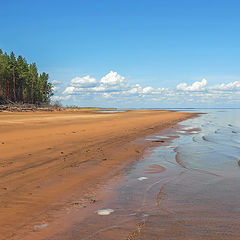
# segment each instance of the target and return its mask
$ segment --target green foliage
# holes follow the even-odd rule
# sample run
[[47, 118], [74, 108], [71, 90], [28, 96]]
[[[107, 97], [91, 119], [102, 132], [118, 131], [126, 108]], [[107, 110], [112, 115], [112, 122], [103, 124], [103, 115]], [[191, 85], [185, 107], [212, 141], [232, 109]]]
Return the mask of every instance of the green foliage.
[[21, 55], [16, 58], [13, 52], [9, 55], [5, 53], [0, 49], [0, 99], [5, 99], [14, 102], [31, 103], [35, 104], [46, 103], [50, 102], [50, 98], [53, 94], [52, 85], [48, 81], [49, 75], [44, 72], [39, 75], [37, 68], [36, 63], [28, 64], [25, 58], [24, 59]]

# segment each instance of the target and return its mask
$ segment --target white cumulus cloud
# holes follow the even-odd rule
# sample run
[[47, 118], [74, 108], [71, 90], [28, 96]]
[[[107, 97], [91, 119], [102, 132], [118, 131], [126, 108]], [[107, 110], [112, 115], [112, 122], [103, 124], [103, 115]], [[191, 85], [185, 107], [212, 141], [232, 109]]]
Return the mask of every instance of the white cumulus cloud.
[[105, 85], [115, 85], [123, 83], [125, 79], [126, 78], [122, 76], [116, 72], [110, 71], [108, 74], [101, 78], [100, 83], [104, 84]]
[[216, 90], [231, 91], [237, 90], [240, 90], [240, 81], [233, 81], [235, 82], [231, 82], [226, 84], [224, 83], [213, 86], [208, 89]]
[[150, 86], [147, 87], [143, 88], [142, 92], [145, 93], [152, 93], [154, 90], [155, 89]]
[[203, 77], [202, 81], [199, 82], [199, 81], [194, 82], [193, 84], [189, 86], [185, 83], [181, 83], [177, 85], [177, 89], [179, 90], [186, 91], [200, 91], [205, 90], [205, 88], [207, 84], [207, 80], [204, 78]]
[[74, 93], [75, 87], [69, 86], [71, 87], [67, 87], [63, 92], [63, 94], [70, 95]]
[[83, 87], [81, 88], [88, 87], [92, 87], [96, 86], [97, 82], [97, 80], [96, 79], [91, 77], [88, 75], [87, 75], [83, 77], [76, 77], [74, 78], [70, 81], [71, 85], [71, 86], [78, 87]]

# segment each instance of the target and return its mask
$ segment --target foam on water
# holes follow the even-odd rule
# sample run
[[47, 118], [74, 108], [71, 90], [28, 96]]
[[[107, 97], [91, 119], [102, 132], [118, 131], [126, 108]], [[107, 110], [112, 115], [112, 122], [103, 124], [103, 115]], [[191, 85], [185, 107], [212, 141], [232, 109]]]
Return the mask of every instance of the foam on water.
[[113, 212], [115, 211], [112, 209], [102, 209], [97, 211], [98, 215], [103, 215], [104, 216], [109, 215]]
[[148, 179], [147, 177], [139, 177], [138, 180], [141, 181]]

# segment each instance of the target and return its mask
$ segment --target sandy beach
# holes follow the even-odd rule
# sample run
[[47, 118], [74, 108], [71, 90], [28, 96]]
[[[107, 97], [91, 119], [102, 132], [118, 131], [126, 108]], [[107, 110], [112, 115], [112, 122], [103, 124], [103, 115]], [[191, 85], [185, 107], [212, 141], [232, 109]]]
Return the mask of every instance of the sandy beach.
[[0, 240], [240, 240], [240, 94], [239, 43], [240, 1], [160, 1], [152, 0], [111, 1], [107, 0], [75, 1], [1, 1], [0, 80]]
[[113, 113], [96, 113], [89, 111], [66, 112], [66, 111], [47, 113], [36, 112], [16, 113], [10, 113], [4, 112], [0, 113], [0, 199], [1, 203], [0, 208], [0, 239], [26, 239], [27, 232], [32, 230], [36, 221], [40, 221], [47, 218], [50, 212], [57, 212], [62, 209], [65, 204], [69, 202], [74, 194], [80, 196], [97, 187], [100, 183], [108, 180], [115, 176], [120, 174], [134, 162], [142, 156], [147, 148], [159, 145], [162, 141], [152, 141], [139, 144], [136, 140], [170, 127], [183, 120], [196, 116], [196, 114], [170, 111], [150, 110], [132, 110], [127, 112]]

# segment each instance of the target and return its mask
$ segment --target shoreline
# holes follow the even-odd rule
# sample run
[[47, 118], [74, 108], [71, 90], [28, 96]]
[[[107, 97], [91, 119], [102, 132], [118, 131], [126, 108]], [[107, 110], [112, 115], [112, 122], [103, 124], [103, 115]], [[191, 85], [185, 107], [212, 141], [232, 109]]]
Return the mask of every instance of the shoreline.
[[197, 116], [197, 114], [162, 110], [132, 110], [122, 113], [106, 114], [86, 112], [24, 113], [0, 113], [1, 151], [1, 169], [0, 173], [1, 197], [1, 239], [6, 239], [10, 237], [19, 237], [15, 239], [27, 239], [25, 235], [21, 238], [20, 232], [26, 229], [26, 233], [31, 230], [35, 220], [46, 217], [52, 210], [58, 212], [67, 204], [73, 200], [73, 195], [81, 196], [113, 177], [119, 175], [134, 162], [141, 158], [148, 148], [160, 145], [160, 142], [138, 143], [134, 140], [142, 138], [174, 125], [179, 122]]

